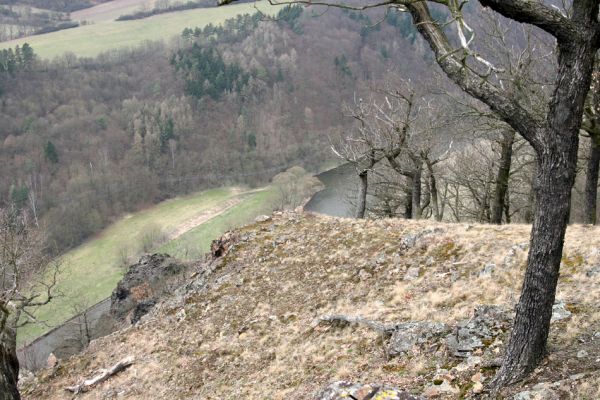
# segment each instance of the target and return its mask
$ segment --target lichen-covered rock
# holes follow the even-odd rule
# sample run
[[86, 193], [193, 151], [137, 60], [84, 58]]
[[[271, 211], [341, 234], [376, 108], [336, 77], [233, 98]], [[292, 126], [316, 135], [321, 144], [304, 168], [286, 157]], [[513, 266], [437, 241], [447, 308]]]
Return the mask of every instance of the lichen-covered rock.
[[552, 315], [551, 322], [555, 322], [567, 319], [571, 317], [572, 313], [568, 310], [566, 308], [566, 303], [563, 301], [557, 301], [553, 306], [553, 310]]
[[558, 400], [562, 397], [554, 390], [552, 388], [556, 384], [546, 383], [541, 383], [536, 385], [530, 390], [523, 391], [516, 394], [513, 398], [513, 400]]
[[350, 399], [361, 400], [419, 400], [424, 398], [422, 397], [413, 395], [405, 391], [395, 388], [382, 385], [364, 384], [360, 384], [341, 381], [330, 385], [322, 392], [317, 396], [316, 400], [346, 400]]
[[151, 310], [160, 298], [182, 282], [188, 266], [164, 254], [143, 255], [137, 264], [131, 266], [112, 294], [110, 312], [111, 316], [118, 321], [136, 323], [140, 318]]
[[412, 322], [397, 324], [391, 338], [388, 353], [390, 356], [394, 356], [409, 352], [416, 346], [431, 342], [442, 337], [450, 332], [450, 328], [445, 324], [437, 322], [429, 322]]
[[451, 354], [458, 357], [469, 357], [474, 350], [485, 347], [485, 343], [491, 342], [499, 336], [505, 333], [509, 330], [512, 318], [509, 312], [497, 306], [491, 305], [483, 305], [475, 308], [474, 315], [471, 319], [458, 325], [454, 332], [447, 336], [446, 343]]

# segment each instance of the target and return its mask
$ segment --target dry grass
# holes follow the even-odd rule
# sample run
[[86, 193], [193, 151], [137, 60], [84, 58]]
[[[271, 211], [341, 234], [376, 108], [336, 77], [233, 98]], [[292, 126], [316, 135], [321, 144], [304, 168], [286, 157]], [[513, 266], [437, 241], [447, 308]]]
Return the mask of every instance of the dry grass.
[[[470, 318], [474, 307], [480, 304], [499, 304], [512, 307], [517, 299], [526, 258], [529, 227], [519, 225], [499, 227], [397, 220], [357, 221], [306, 215], [292, 215], [244, 228], [240, 233], [243, 239], [224, 260], [220, 268], [210, 277], [208, 289], [175, 297], [161, 305], [155, 313], [137, 326], [94, 342], [85, 353], [63, 363], [57, 371], [41, 373], [39, 386], [30, 387], [26, 399], [67, 399], [63, 388], [126, 355], [134, 355], [139, 359], [133, 367], [79, 398], [86, 399], [122, 398], [127, 399], [310, 399], [329, 382], [342, 379], [366, 382], [384, 382], [419, 394], [432, 383], [438, 370], [451, 368], [461, 362], [448, 355], [442, 346], [429, 352], [416, 351], [403, 357], [388, 359], [385, 350], [385, 338], [365, 327], [337, 328], [314, 324], [315, 319], [326, 314], [340, 313], [385, 321], [435, 320], [451, 324]], [[598, 276], [588, 278], [584, 272], [600, 261], [598, 228], [574, 226], [569, 229], [565, 250], [567, 256], [557, 298], [567, 302], [573, 313], [573, 320], [553, 324], [550, 340], [551, 355], [528, 383], [563, 379], [575, 373], [586, 372], [586, 376], [567, 392], [571, 398], [598, 398], [600, 360], [596, 360], [600, 338], [592, 339], [593, 333], [600, 331]], [[467, 376], [457, 376], [455, 383], [465, 396], [470, 396], [472, 370]], [[405, 273], [410, 267], [420, 267], [419, 277], [411, 281], [403, 280]], [[480, 272], [489, 262], [497, 265], [491, 277], [480, 277]], [[416, 245], [408, 248], [402, 245], [403, 238], [417, 234]], [[583, 348], [591, 355], [583, 362], [574, 355]], [[185, 320], [177, 320], [182, 308], [186, 312]], [[488, 379], [494, 371], [483, 370]]]

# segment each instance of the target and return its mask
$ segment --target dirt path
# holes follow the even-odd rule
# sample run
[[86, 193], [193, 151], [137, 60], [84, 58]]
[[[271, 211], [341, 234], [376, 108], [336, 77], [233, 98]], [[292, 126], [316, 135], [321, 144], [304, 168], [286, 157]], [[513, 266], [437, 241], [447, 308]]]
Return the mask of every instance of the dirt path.
[[220, 204], [220, 205], [204, 211], [193, 218], [186, 221], [178, 226], [168, 234], [168, 239], [172, 240], [176, 239], [189, 231], [215, 217], [220, 215], [241, 202], [242, 198], [236, 194], [236, 197], [230, 199]]

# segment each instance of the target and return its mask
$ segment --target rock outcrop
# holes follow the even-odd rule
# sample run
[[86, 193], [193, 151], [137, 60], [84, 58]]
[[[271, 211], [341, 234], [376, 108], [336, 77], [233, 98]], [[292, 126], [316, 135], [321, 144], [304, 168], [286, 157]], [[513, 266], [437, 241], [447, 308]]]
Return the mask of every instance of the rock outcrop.
[[110, 312], [111, 316], [120, 322], [129, 322], [133, 324], [137, 323], [141, 317], [151, 310], [161, 297], [171, 292], [173, 288], [184, 282], [185, 274], [188, 269], [187, 265], [165, 254], [143, 255], [137, 264], [131, 266], [112, 294]]

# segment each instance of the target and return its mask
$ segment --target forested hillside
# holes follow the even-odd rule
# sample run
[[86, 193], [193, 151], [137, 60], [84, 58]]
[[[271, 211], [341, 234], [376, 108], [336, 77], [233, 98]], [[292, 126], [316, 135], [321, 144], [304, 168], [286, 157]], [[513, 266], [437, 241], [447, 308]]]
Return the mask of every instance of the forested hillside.
[[[170, 49], [159, 43], [150, 43], [133, 51], [116, 52], [93, 59], [81, 59], [71, 54], [51, 63], [37, 59], [34, 66], [14, 62], [2, 74], [1, 82], [3, 93], [0, 99], [0, 167], [3, 173], [0, 179], [0, 205], [11, 203], [31, 210], [37, 221], [47, 227], [52, 242], [58, 250], [76, 245], [120, 214], [177, 194], [228, 183], [258, 184], [296, 163], [314, 171], [333, 157], [329, 149], [330, 139], [351, 126], [352, 120], [343, 116], [341, 106], [393, 69], [398, 59], [416, 75], [428, 61], [423, 59], [408, 18], [390, 14], [384, 23], [376, 24], [365, 15], [335, 10], [315, 18], [313, 13], [294, 8], [281, 12], [276, 21], [263, 21], [259, 14], [231, 19], [223, 27], [209, 26], [203, 29], [187, 28], [182, 32], [181, 49]], [[3, 52], [8, 60], [17, 59], [14, 51]], [[396, 37], [394, 41], [382, 41], [383, 37]]]

